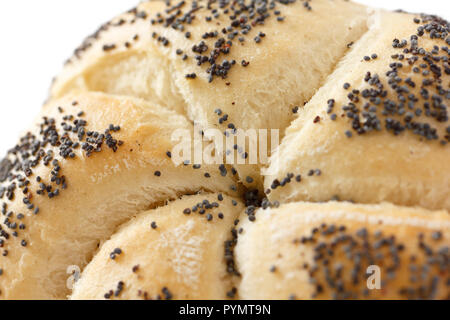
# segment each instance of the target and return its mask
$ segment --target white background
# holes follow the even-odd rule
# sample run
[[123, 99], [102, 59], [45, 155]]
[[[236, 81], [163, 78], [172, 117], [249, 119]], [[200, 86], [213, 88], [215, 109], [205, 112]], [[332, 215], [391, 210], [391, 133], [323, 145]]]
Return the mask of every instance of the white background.
[[[62, 67], [64, 61], [71, 56], [74, 48], [80, 44], [84, 37], [95, 31], [99, 25], [118, 14], [136, 6], [138, 0], [24, 0], [8, 1], [2, 0], [0, 4], [0, 159], [8, 148], [13, 146], [19, 134], [25, 129], [35, 116], [47, 96], [48, 89], [53, 76], [57, 74]], [[393, 10], [401, 8], [407, 11], [433, 13], [450, 19], [450, 0], [356, 0], [358, 2]]]

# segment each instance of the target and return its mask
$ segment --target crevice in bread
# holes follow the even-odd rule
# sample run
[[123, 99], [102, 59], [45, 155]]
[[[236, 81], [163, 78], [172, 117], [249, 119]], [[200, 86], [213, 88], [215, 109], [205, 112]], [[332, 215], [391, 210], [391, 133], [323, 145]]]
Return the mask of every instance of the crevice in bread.
[[[362, 203], [377, 203], [385, 201], [407, 206], [420, 206], [431, 209], [450, 209], [449, 161], [445, 160], [450, 158], [447, 107], [449, 78], [447, 37], [449, 28], [446, 22], [434, 16], [423, 16], [379, 11], [374, 17], [370, 31], [354, 44], [352, 49], [299, 115], [298, 119], [286, 130], [286, 135], [276, 153], [272, 158], [270, 168], [271, 174], [265, 178], [265, 186], [271, 200], [289, 202], [302, 200], [311, 201], [326, 201], [334, 198]], [[301, 182], [293, 178], [301, 175]]]

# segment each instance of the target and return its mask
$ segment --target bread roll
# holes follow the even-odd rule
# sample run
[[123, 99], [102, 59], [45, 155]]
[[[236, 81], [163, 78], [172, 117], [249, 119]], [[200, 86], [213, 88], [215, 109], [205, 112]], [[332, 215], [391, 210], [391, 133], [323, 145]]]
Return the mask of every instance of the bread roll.
[[[243, 223], [237, 227], [242, 228], [235, 251], [237, 266], [242, 278], [238, 290], [240, 299], [445, 299], [449, 299], [450, 251], [450, 217], [446, 211], [431, 212], [423, 209], [400, 207], [389, 204], [365, 205], [340, 202], [333, 202], [318, 204], [300, 202], [282, 205], [278, 208], [260, 209], [256, 214], [256, 222], [242, 218]], [[379, 267], [378, 272], [367, 268], [372, 265]], [[377, 274], [380, 286], [377, 290]]]
[[1, 273], [0, 282], [1, 297], [8, 299], [63, 299], [70, 291], [66, 288], [67, 268], [72, 265], [82, 268], [90, 261], [99, 244], [110, 237], [118, 226], [140, 212], [182, 195], [195, 193], [201, 190], [214, 191], [237, 195], [229, 186], [236, 186], [230, 173], [224, 177], [216, 166], [204, 166], [195, 170], [192, 165], [176, 167], [166, 153], [174, 146], [170, 136], [177, 127], [192, 130], [190, 123], [182, 116], [158, 106], [150, 105], [142, 100], [119, 97], [97, 93], [85, 93], [67, 96], [44, 107], [38, 120], [2, 162], [1, 179], [1, 208], [4, 218], [1, 224], [0, 251], [2, 255], [0, 262]]
[[[285, 129], [294, 118], [293, 108], [304, 104], [320, 86], [338, 61], [348, 49], [347, 44], [356, 41], [366, 30], [367, 15], [365, 6], [345, 1], [314, 0], [311, 10], [300, 1], [288, 1], [274, 2], [262, 1], [241, 3], [187, 0], [182, 2], [146, 1], [133, 10], [114, 19], [85, 41], [56, 80], [51, 91], [51, 97], [59, 97], [74, 89], [136, 96], [162, 105], [187, 115], [189, 119], [206, 128], [219, 128], [223, 131], [228, 128], [251, 129], [279, 129], [281, 137]], [[242, 182], [250, 187], [262, 186], [258, 165], [239, 165], [238, 169]], [[246, 146], [239, 145], [243, 150], [238, 156], [245, 157]], [[216, 72], [208, 72], [214, 65]]]
[[186, 196], [163, 207], [140, 213], [136, 218], [132, 219], [119, 229], [110, 240], [106, 241], [82, 274], [80, 279], [75, 285], [71, 299], [222, 299], [233, 293], [232, 273], [227, 271], [227, 260], [224, 242], [233, 240], [231, 230], [244, 207], [241, 201], [221, 194], [201, 194], [193, 196]]
[[[375, 10], [344, 0], [182, 1], [148, 1], [106, 23], [77, 49], [51, 87], [48, 103], [42, 109], [38, 119], [0, 162], [0, 257], [0, 299], [7, 299], [126, 299], [290, 299], [385, 299], [449, 299], [450, 193], [450, 127], [448, 121], [450, 24], [438, 17]], [[211, 150], [219, 161], [232, 151], [235, 163], [207, 165], [205, 159], [198, 163], [196, 146], [203, 146], [203, 156], [223, 139], [249, 129], [267, 129], [267, 141], [260, 131], [223, 149]], [[186, 141], [188, 149], [180, 155], [180, 138], [194, 138], [200, 135], [201, 141]], [[379, 282], [365, 273], [368, 266], [381, 273]], [[219, 137], [212, 145], [207, 129], [217, 129]], [[256, 154], [248, 144], [267, 142], [267, 151], [260, 143]], [[278, 130], [281, 146], [271, 136], [271, 129]], [[76, 280], [79, 271], [83, 272], [72, 293], [70, 280]], [[368, 285], [379, 285], [382, 289], [368, 290]], [[270, 154], [270, 165], [263, 159]]]
[[265, 180], [265, 187], [270, 190], [269, 199], [287, 202], [300, 200], [311, 201], [325, 201], [335, 198], [363, 203], [376, 203], [387, 201], [400, 205], [413, 206], [417, 205], [430, 209], [450, 209], [450, 127], [447, 108], [450, 84], [447, 39], [450, 28], [446, 22], [435, 17], [413, 15], [402, 13], [380, 12], [373, 17], [370, 29], [353, 47], [351, 51], [339, 64], [337, 68], [302, 111], [297, 120], [287, 129], [285, 137], [271, 161], [270, 174]]

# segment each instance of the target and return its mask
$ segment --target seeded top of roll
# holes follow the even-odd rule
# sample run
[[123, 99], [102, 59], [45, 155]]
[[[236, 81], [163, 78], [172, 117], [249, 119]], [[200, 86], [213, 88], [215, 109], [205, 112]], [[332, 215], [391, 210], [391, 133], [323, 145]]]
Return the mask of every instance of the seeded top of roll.
[[[449, 82], [450, 68], [449, 62], [450, 24], [446, 21], [438, 17], [430, 15], [421, 15], [421, 18], [411, 17], [412, 21], [418, 25], [416, 33], [411, 35], [409, 39], [393, 39], [390, 45], [399, 52], [391, 55], [392, 62], [387, 63], [385, 74], [373, 74], [367, 70], [364, 80], [368, 86], [361, 88], [354, 88], [348, 83], [343, 83], [343, 89], [348, 91], [348, 103], [338, 108], [333, 98], [328, 99], [328, 112], [333, 121], [340, 117], [349, 117], [349, 130], [345, 131], [345, 135], [350, 138], [355, 134], [362, 135], [374, 131], [386, 130], [397, 136], [406, 129], [428, 141], [438, 140], [444, 146], [450, 141], [450, 124], [439, 133], [434, 123], [448, 123], [448, 102], [450, 98]], [[370, 71], [370, 61], [379, 58], [375, 52], [368, 55], [362, 59], [369, 63], [368, 67]], [[423, 37], [433, 40], [430, 48], [427, 42], [424, 47]], [[388, 97], [388, 87], [395, 94]], [[403, 69], [412, 69], [412, 75]]]
[[[259, 43], [265, 39], [266, 33], [259, 31], [267, 19], [274, 19], [280, 23], [284, 21], [283, 11], [287, 6], [298, 3], [302, 3], [306, 11], [311, 10], [310, 1], [284, 0], [261, 0], [253, 1], [245, 0], [233, 1], [229, 0], [213, 1], [200, 0], [188, 1], [183, 0], [178, 2], [165, 1], [165, 8], [162, 12], [152, 13], [135, 8], [128, 11], [129, 19], [122, 18], [117, 21], [108, 22], [100, 27], [95, 33], [84, 40], [82, 45], [75, 50], [73, 58], [69, 59], [67, 64], [73, 60], [82, 58], [84, 52], [92, 46], [92, 42], [99, 39], [103, 31], [129, 24], [133, 24], [139, 19], [149, 21], [151, 25], [159, 25], [176, 30], [184, 34], [186, 39], [191, 39], [190, 25], [197, 19], [197, 14], [201, 13], [207, 23], [200, 41], [193, 39], [193, 47], [188, 53], [178, 48], [173, 48], [182, 60], [195, 59], [199, 65], [204, 65], [210, 83], [217, 77], [225, 79], [232, 68], [238, 64], [245, 68], [249, 63], [244, 56], [241, 61], [226, 60], [226, 55], [230, 53], [234, 45], [248, 41]], [[163, 46], [171, 46], [171, 40], [152, 31], [152, 38]], [[103, 51], [108, 52], [116, 49], [122, 44], [108, 43], [103, 45]], [[123, 44], [127, 48], [131, 47], [133, 43], [140, 40], [137, 33], [133, 38]], [[230, 23], [226, 25], [216, 24], [217, 19], [222, 16], [226, 16]], [[187, 73], [185, 78], [196, 79], [196, 73]], [[204, 43], [206, 39], [215, 39], [213, 45]]]
[[[0, 247], [8, 247], [7, 243], [11, 237], [21, 239], [21, 246], [26, 247], [32, 239], [26, 239], [26, 221], [34, 217], [20, 212], [10, 211], [7, 204], [17, 198], [21, 198], [28, 211], [34, 215], [38, 215], [40, 211], [39, 207], [33, 203], [36, 197], [46, 197], [51, 200], [67, 190], [70, 185], [70, 179], [63, 174], [64, 170], [61, 159], [75, 162], [77, 157], [92, 157], [108, 148], [115, 152], [125, 143], [114, 138], [114, 133], [120, 131], [121, 127], [111, 124], [101, 132], [88, 130], [88, 122], [83, 119], [85, 112], [77, 109], [74, 113], [72, 109], [78, 105], [78, 101], [73, 101], [71, 106], [59, 107], [60, 118], [43, 117], [42, 122], [38, 124], [40, 129], [38, 136], [29, 132], [20, 138], [18, 144], [8, 151], [7, 155], [0, 163], [0, 199], [1, 213], [5, 217], [3, 223], [7, 228], [0, 227]], [[45, 176], [37, 176], [33, 173], [33, 169], [40, 164], [48, 167], [49, 174]], [[38, 186], [37, 190], [33, 190], [30, 185], [31, 179], [35, 180]], [[3, 249], [2, 254], [6, 258], [9, 250]]]

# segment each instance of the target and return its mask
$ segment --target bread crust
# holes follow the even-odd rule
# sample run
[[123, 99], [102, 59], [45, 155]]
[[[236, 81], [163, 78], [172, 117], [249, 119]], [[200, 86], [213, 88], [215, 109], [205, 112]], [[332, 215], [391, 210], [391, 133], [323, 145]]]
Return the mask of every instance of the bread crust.
[[[44, 157], [40, 157], [38, 162], [26, 178], [22, 170], [11, 170], [2, 185], [5, 189], [15, 183], [13, 197], [8, 201], [8, 192], [2, 192], [2, 210], [7, 219], [2, 222], [2, 275], [0, 279], [1, 297], [8, 299], [63, 299], [70, 292], [66, 285], [66, 269], [72, 265], [82, 268], [90, 261], [98, 245], [110, 237], [118, 226], [140, 212], [185, 194], [193, 194], [201, 190], [218, 191], [238, 195], [239, 187], [234, 191], [229, 187], [237, 185], [231, 175], [222, 176], [217, 165], [206, 165], [196, 169], [191, 165], [175, 165], [167, 155], [176, 142], [171, 140], [171, 134], [177, 127], [192, 130], [192, 126], [184, 117], [162, 107], [151, 105], [142, 100], [95, 93], [84, 93], [66, 96], [45, 106], [31, 132], [36, 138], [33, 143], [21, 142], [22, 152], [10, 153], [9, 158], [12, 162], [19, 161], [19, 167], [27, 163], [24, 157], [27, 153], [28, 160], [38, 156], [41, 148], [47, 155], [51, 149], [53, 156], [46, 166]], [[88, 131], [96, 131], [102, 134], [111, 125], [120, 126], [120, 130], [111, 133], [115, 141], [123, 141], [122, 146], [116, 145], [116, 152], [107, 147], [108, 141], [104, 141], [100, 152], [93, 151], [89, 157], [81, 145], [88, 140]], [[77, 134], [63, 130], [62, 122], [71, 126], [77, 119], [86, 121], [85, 134], [79, 147], [72, 149], [75, 158], [60, 156], [64, 135], [70, 136], [73, 142], [78, 141]], [[43, 123], [42, 116], [46, 117], [47, 122], [55, 118], [55, 131], [59, 133], [58, 143], [54, 146], [44, 142], [44, 132], [49, 130]], [[63, 181], [51, 181], [54, 170], [59, 170], [58, 178]], [[40, 148], [32, 148], [36, 141], [40, 141]], [[42, 183], [47, 191], [42, 192]], [[75, 116], [82, 112], [82, 117]], [[71, 115], [75, 117], [63, 119]]]
[[[75, 285], [71, 299], [77, 300], [94, 299], [195, 299], [227, 299], [227, 293], [232, 292], [233, 284], [232, 274], [227, 271], [224, 242], [233, 239], [231, 232], [234, 222], [238, 218], [244, 207], [239, 199], [217, 194], [201, 194], [193, 196], [186, 196], [165, 206], [141, 213], [121, 227], [102, 247], [85, 269], [80, 279]], [[117, 290], [118, 282], [122, 282], [121, 289]]]
[[[175, 4], [167, 7], [163, 1], [148, 1], [139, 5], [135, 11], [117, 17], [93, 38], [87, 40], [89, 46], [72, 59], [57, 78], [51, 90], [51, 97], [58, 97], [76, 89], [134, 96], [160, 104], [185, 115], [191, 120], [205, 128], [218, 128], [223, 131], [231, 124], [238, 129], [277, 129], [281, 138], [285, 129], [296, 116], [291, 110], [296, 106], [302, 107], [322, 84], [337, 62], [348, 50], [347, 44], [356, 41], [366, 30], [366, 22], [368, 15], [364, 6], [344, 1], [315, 0], [313, 11], [305, 8], [300, 1], [284, 4], [276, 2], [274, 9], [266, 9], [270, 16], [261, 23], [255, 22], [259, 15], [243, 24], [251, 28], [249, 32], [243, 33], [244, 27], [235, 27], [233, 31], [222, 31], [232, 24], [231, 14], [220, 13], [216, 19], [210, 9], [219, 9], [218, 3], [197, 2], [199, 9], [194, 11], [191, 23], [181, 23], [183, 32], [166, 22], [180, 9], [179, 19], [192, 10], [192, 1], [188, 0], [179, 9], [168, 12]], [[229, 49], [229, 54], [220, 54], [214, 65], [221, 65], [224, 60], [237, 62], [228, 71], [225, 79], [215, 76], [210, 84], [207, 68], [212, 66], [206, 61], [199, 66], [196, 57], [208, 57], [222, 38], [224, 43], [218, 48]], [[253, 165], [240, 165], [237, 169], [244, 185], [262, 190], [262, 180], [259, 173], [261, 162]], [[208, 49], [204, 52], [192, 51], [203, 42]], [[217, 31], [217, 36], [208, 37], [204, 34]], [[224, 114], [228, 116], [227, 120], [219, 123]], [[252, 183], [247, 182], [247, 176], [254, 178]], [[239, 16], [246, 16], [247, 11], [243, 10]], [[195, 73], [195, 79], [185, 77]], [[243, 151], [248, 150], [248, 146], [241, 146]], [[229, 36], [234, 32], [240, 32], [235, 36]], [[113, 48], [105, 51], [105, 45]], [[279, 10], [279, 16], [272, 13]]]
[[[450, 217], [446, 211], [438, 211], [434, 212], [419, 208], [400, 207], [385, 203], [374, 205], [366, 205], [341, 202], [315, 203], [297, 202], [257, 211], [255, 223], [241, 217], [243, 232], [239, 234], [238, 243], [235, 250], [237, 266], [242, 276], [238, 290], [240, 299], [424, 299], [448, 299], [450, 292], [448, 287], [449, 265], [449, 247]], [[371, 265], [379, 266], [381, 285], [380, 289], [368, 290], [367, 279], [374, 272], [366, 269]]]
[[[449, 56], [443, 51], [432, 53], [434, 47], [442, 47], [445, 43], [444, 39], [431, 39], [428, 32], [418, 38], [418, 52], [404, 53], [404, 49], [411, 50], [410, 37], [416, 35], [417, 29], [424, 26], [424, 17], [402, 13], [379, 12], [373, 16], [370, 30], [354, 45], [351, 51], [339, 64], [337, 68], [306, 106], [298, 118], [286, 131], [286, 136], [271, 160], [270, 175], [265, 177], [265, 188], [270, 191], [269, 199], [283, 202], [304, 201], [327, 201], [331, 199], [349, 200], [361, 203], [378, 203], [385, 201], [407, 206], [420, 206], [433, 210], [450, 208], [450, 150], [448, 146], [449, 128], [447, 109], [448, 99], [446, 95], [450, 81], [445, 61], [427, 60], [432, 56]], [[273, 186], [276, 181], [281, 183], [290, 173], [294, 176], [302, 175], [300, 184], [294, 178], [284, 186]], [[408, 43], [402, 47], [393, 47], [393, 39]], [[364, 123], [377, 128], [361, 132]], [[439, 26], [435, 17], [431, 25]], [[435, 114], [442, 111], [442, 116], [438, 119]], [[428, 125], [430, 130], [419, 129]], [[429, 69], [433, 69], [442, 76], [435, 74]], [[369, 57], [374, 54], [378, 56], [374, 59]], [[388, 128], [388, 119], [393, 124]], [[364, 114], [371, 119], [364, 118]]]
[[[66, 281], [74, 270], [85, 270], [72, 295], [72, 299], [220, 299], [229, 298], [258, 299], [449, 298], [449, 284], [450, 128], [448, 124], [450, 24], [438, 17], [375, 10], [344, 0], [217, 1], [187, 0], [176, 4], [163, 1], [147, 1], [110, 21], [83, 42], [52, 85], [49, 98], [36, 121], [0, 163], [0, 249], [0, 299], [64, 299], [71, 293]], [[189, 162], [174, 164], [175, 131], [204, 137], [206, 128], [219, 129], [220, 136], [233, 135], [240, 129], [277, 129], [282, 142], [271, 156], [268, 170], [259, 153], [258, 164], [208, 165]], [[382, 268], [382, 290], [367, 291], [365, 268], [374, 263]], [[238, 157], [247, 158], [249, 149], [238, 142], [229, 150], [215, 150], [220, 159], [228, 151], [238, 150]], [[201, 202], [205, 213], [194, 213], [192, 206]], [[219, 207], [209, 205], [221, 196]], [[268, 140], [268, 151], [277, 144]]]

